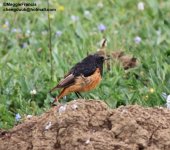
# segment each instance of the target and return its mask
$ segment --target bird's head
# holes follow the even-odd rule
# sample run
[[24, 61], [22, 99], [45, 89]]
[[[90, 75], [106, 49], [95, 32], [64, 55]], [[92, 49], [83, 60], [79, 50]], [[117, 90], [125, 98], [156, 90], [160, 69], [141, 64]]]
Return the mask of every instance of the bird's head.
[[106, 60], [110, 59], [109, 55], [107, 55], [105, 51], [101, 50], [99, 51], [98, 51], [94, 54], [96, 58], [97, 61], [104, 62]]
[[104, 61], [109, 59], [110, 58], [109, 55], [106, 54], [106, 50], [105, 49], [107, 45], [107, 40], [104, 38], [101, 42], [101, 46], [100, 47], [94, 55], [96, 56], [97, 60], [102, 61], [100, 62], [104, 62]]

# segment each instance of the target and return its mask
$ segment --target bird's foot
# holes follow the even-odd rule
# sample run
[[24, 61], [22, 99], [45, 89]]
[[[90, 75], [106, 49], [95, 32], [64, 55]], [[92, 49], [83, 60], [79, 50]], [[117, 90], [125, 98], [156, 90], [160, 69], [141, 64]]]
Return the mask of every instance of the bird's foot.
[[60, 104], [58, 100], [58, 98], [55, 98], [53, 102], [51, 104], [52, 108], [54, 106], [58, 106]]

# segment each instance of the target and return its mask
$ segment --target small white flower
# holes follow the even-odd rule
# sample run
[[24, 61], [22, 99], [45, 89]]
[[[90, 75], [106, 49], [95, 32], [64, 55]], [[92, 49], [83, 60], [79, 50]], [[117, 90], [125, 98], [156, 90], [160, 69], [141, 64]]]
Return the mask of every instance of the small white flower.
[[26, 32], [28, 34], [30, 34], [31, 32], [28, 28]]
[[89, 144], [90, 143], [90, 139], [86, 140], [85, 144]]
[[136, 44], [140, 44], [141, 40], [142, 41], [141, 37], [137, 36], [134, 38], [134, 40]]
[[78, 105], [76, 104], [74, 104], [70, 107], [74, 110], [76, 110], [78, 107]]
[[50, 128], [52, 124], [51, 122], [48, 122], [46, 126], [45, 125], [45, 130], [51, 129]]
[[161, 34], [161, 30], [157, 30], [156, 32], [157, 36], [160, 36]]
[[79, 17], [77, 16], [72, 15], [71, 18], [72, 21], [75, 22], [79, 20]]
[[27, 119], [31, 119], [32, 117], [32, 115], [27, 115], [26, 117]]
[[58, 111], [60, 115], [62, 113], [65, 112], [67, 106], [65, 105], [61, 106], [60, 107]]
[[37, 93], [38, 92], [34, 89], [30, 91], [31, 96], [32, 95], [36, 95]]
[[49, 33], [45, 30], [40, 33], [43, 35], [47, 35]]
[[26, 36], [29, 37], [31, 33], [31, 32], [28, 28], [26, 31]]
[[143, 11], [144, 9], [144, 3], [143, 2], [139, 2], [137, 6], [139, 8], [137, 9]]
[[86, 10], [84, 12], [84, 16], [89, 19], [92, 17], [92, 13], [91, 15], [90, 11]]
[[166, 101], [167, 108], [170, 109], [170, 95], [168, 95]]
[[103, 8], [103, 3], [102, 2], [98, 2], [97, 7], [99, 8]]

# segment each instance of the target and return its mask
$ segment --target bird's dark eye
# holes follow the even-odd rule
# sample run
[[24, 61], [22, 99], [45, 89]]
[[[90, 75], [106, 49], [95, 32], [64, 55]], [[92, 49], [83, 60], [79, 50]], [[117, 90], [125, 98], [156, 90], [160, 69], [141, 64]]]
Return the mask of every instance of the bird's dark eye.
[[102, 62], [106, 59], [104, 58], [106, 57], [102, 56], [97, 55], [96, 57], [96, 61], [101, 62]]
[[100, 56], [100, 59], [104, 60], [104, 56]]

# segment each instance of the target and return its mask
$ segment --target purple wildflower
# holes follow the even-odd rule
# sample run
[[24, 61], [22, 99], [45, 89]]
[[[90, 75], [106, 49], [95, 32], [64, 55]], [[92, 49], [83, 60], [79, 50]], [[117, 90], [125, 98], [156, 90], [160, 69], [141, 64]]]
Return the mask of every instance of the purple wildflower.
[[141, 40], [142, 41], [141, 37], [137, 36], [134, 38], [134, 40], [136, 44], [140, 44]]
[[106, 30], [106, 26], [104, 24], [100, 24], [99, 26], [98, 24], [98, 30], [102, 32]]
[[18, 112], [15, 116], [15, 119], [17, 122], [20, 121], [21, 117], [19, 113]]
[[56, 36], [59, 37], [63, 34], [62, 33], [61, 31], [56, 31]]

